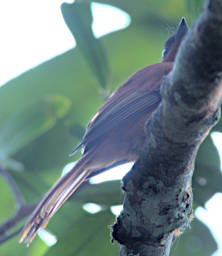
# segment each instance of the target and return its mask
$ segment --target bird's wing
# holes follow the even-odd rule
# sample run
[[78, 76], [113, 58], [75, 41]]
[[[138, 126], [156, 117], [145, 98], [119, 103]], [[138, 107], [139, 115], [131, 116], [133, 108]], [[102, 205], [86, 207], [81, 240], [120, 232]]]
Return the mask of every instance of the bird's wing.
[[93, 125], [88, 130], [84, 138], [83, 143], [90, 143], [94, 140], [99, 139], [97, 138], [106, 134], [121, 123], [127, 120], [137, 118], [141, 115], [143, 115], [155, 109], [159, 103], [161, 99], [159, 91], [156, 90], [151, 92], [139, 92], [133, 93], [120, 102], [115, 104], [110, 110], [106, 111], [98, 121]]
[[100, 118], [95, 121], [88, 129], [81, 143], [72, 151], [71, 155], [73, 155], [81, 146], [92, 142], [103, 136], [122, 122], [132, 119], [135, 119], [155, 109], [159, 103], [161, 99], [159, 90], [143, 92], [134, 92], [124, 98], [124, 100], [117, 102], [109, 109], [107, 109], [98, 114]]
[[75, 148], [71, 154], [75, 153], [80, 147], [91, 143], [101, 137], [105, 136], [109, 131], [118, 126], [121, 122], [136, 118], [155, 109], [161, 100], [159, 90], [160, 85], [164, 76], [168, 74], [172, 68], [173, 63], [158, 63], [153, 65], [146, 67], [140, 70], [133, 75], [109, 97], [105, 104], [96, 112], [90, 121], [83, 139], [81, 143]]

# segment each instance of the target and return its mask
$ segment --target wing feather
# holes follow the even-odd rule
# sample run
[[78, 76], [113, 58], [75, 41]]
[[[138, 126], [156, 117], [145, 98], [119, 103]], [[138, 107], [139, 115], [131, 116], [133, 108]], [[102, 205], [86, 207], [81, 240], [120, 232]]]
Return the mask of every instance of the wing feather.
[[94, 115], [90, 121], [83, 139], [80, 144], [76, 147], [72, 153], [74, 153], [81, 147], [85, 147], [109, 133], [112, 129], [118, 126], [121, 122], [125, 122], [129, 120], [138, 118], [139, 116], [154, 110], [157, 106], [161, 100], [159, 88], [162, 81], [163, 77], [169, 73], [173, 66], [173, 63], [159, 63], [146, 67], [140, 70], [133, 75], [110, 96], [106, 102]]
[[139, 116], [154, 110], [160, 102], [161, 98], [158, 90], [150, 92], [144, 92], [132, 94], [123, 101], [116, 105], [99, 121], [87, 131], [82, 144], [88, 143], [86, 144], [91, 143], [96, 140], [100, 137], [105, 135], [111, 130], [116, 127], [122, 122], [132, 119], [138, 118]]

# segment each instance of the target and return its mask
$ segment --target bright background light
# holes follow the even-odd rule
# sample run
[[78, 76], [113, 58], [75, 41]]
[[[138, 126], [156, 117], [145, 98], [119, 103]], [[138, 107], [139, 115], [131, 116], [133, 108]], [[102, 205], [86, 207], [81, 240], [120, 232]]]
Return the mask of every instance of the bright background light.
[[95, 214], [101, 211], [102, 209], [103, 208], [99, 205], [94, 203], [87, 203], [83, 205], [82, 208], [87, 212], [91, 214]]
[[[32, 0], [16, 0], [6, 1], [0, 1], [0, 29], [1, 33], [0, 62], [0, 85], [47, 60], [67, 51], [75, 46], [75, 42], [70, 32], [65, 24], [61, 13], [60, 6], [65, 1], [59, 0], [40, 0], [36, 1]], [[92, 8], [94, 19], [93, 28], [95, 36], [99, 37], [110, 32], [127, 27], [130, 22], [130, 17], [125, 13], [115, 8], [93, 3]], [[217, 194], [206, 203], [206, 209], [199, 207], [196, 212], [196, 216], [210, 227], [218, 243], [219, 251], [213, 256], [222, 255], [222, 223], [221, 219], [222, 207], [222, 194]], [[130, 164], [124, 166], [118, 167], [92, 179], [92, 183], [97, 183], [112, 179], [121, 179], [130, 168]], [[40, 231], [39, 234], [42, 239], [47, 241], [49, 246], [56, 242], [56, 237], [45, 231]], [[212, 137], [221, 155], [222, 153], [222, 133], [214, 133]], [[88, 204], [83, 208], [91, 213], [102, 210], [97, 207]], [[110, 208], [114, 214], [118, 214], [121, 210], [123, 206], [114, 206]], [[67, 168], [68, 170], [73, 164], [72, 162]]]
[[49, 247], [54, 245], [57, 241], [57, 240], [56, 236], [44, 229], [39, 229], [38, 234], [38, 235], [42, 241], [44, 241]]
[[[74, 47], [76, 44], [71, 33], [67, 27], [62, 16], [60, 6], [65, 1], [59, 0], [37, 0], [39, 1], [31, 0], [8, 1], [0, 1], [0, 29], [1, 33], [0, 62], [0, 85], [28, 70], [47, 60], [65, 52]], [[125, 28], [130, 24], [130, 16], [116, 8], [113, 8], [107, 5], [104, 5], [93, 3], [92, 6], [94, 21], [92, 26], [95, 36], [98, 37], [113, 31]]]
[[111, 32], [125, 28], [130, 24], [130, 16], [126, 13], [117, 8], [111, 7], [108, 5], [103, 5], [95, 3], [93, 3], [92, 6], [92, 11], [94, 20], [92, 26], [93, 32], [96, 37], [100, 37], [110, 32]]
[[25, 71], [38, 65], [42, 62], [54, 57], [56, 55], [63, 53], [74, 46], [74, 41], [72, 36], [64, 22], [60, 9], [63, 0], [46, 0], [48, 1], [40, 0], [36, 1], [32, 0], [4, 1], [0, 1], [0, 29], [1, 33], [0, 62], [0, 84], [2, 84]]
[[217, 256], [222, 255], [222, 217], [221, 219], [222, 213], [222, 194], [220, 193], [216, 193], [205, 205], [205, 209], [202, 207], [198, 207], [196, 211], [195, 212], [196, 217], [206, 224], [213, 232], [213, 234], [218, 245], [218, 251], [214, 254], [212, 255]]
[[90, 181], [91, 184], [97, 184], [105, 181], [114, 180], [121, 180], [131, 168], [133, 164], [134, 163], [128, 163], [126, 164], [125, 164], [112, 168], [112, 170], [109, 170], [91, 178]]
[[123, 206], [121, 205], [114, 205], [116, 206], [111, 206], [111, 211], [114, 215], [118, 216], [121, 212], [123, 210]]

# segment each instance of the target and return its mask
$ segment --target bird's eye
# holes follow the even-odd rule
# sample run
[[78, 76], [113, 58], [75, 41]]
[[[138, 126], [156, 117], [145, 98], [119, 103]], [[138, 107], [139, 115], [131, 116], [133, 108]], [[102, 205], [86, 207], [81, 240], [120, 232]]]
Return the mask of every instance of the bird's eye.
[[162, 54], [162, 58], [166, 55], [167, 51], [166, 49], [163, 49]]

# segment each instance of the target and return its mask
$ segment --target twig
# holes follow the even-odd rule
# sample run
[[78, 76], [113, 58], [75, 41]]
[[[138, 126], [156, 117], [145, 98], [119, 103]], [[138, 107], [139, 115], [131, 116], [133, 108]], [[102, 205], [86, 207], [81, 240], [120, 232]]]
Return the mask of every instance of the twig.
[[32, 204], [30, 205], [25, 203], [24, 199], [22, 195], [19, 191], [14, 181], [11, 177], [9, 173], [0, 166], [0, 173], [4, 179], [7, 183], [9, 187], [12, 192], [15, 202], [16, 207], [16, 211], [14, 215], [5, 221], [0, 225], [0, 244], [5, 242], [18, 234], [21, 230], [21, 228], [17, 229], [17, 230], [10, 233], [8, 232], [12, 229], [21, 221], [33, 211], [37, 204]]
[[20, 233], [22, 229], [22, 227], [13, 232], [12, 233], [1, 236], [0, 237], [0, 244], [2, 244], [9, 240]]
[[35, 204], [29, 205], [24, 205], [20, 207], [12, 217], [3, 222], [0, 226], [0, 238], [6, 234], [9, 230], [13, 228], [22, 220], [27, 216], [33, 211], [37, 204], [36, 202]]
[[11, 177], [9, 173], [0, 166], [0, 173], [4, 179], [7, 183], [13, 195], [15, 201], [16, 207], [17, 211], [18, 210], [23, 206], [25, 202], [24, 203], [24, 199], [23, 197], [19, 191], [14, 181]]
[[0, 235], [1, 235], [8, 231], [8, 230], [12, 228], [16, 225], [23, 219], [32, 212], [35, 207], [38, 204], [34, 204], [30, 205], [25, 205], [20, 208], [12, 217], [5, 221], [0, 225]]

